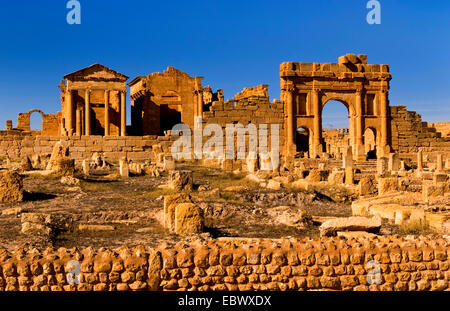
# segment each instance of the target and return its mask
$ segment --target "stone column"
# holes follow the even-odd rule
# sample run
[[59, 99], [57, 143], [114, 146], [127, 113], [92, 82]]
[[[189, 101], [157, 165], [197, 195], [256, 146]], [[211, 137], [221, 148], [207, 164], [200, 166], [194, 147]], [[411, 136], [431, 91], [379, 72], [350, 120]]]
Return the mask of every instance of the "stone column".
[[105, 136], [109, 136], [110, 134], [110, 129], [109, 110], [109, 90], [105, 90], [104, 95], [104, 106], [105, 104], [104, 114], [105, 118], [104, 123], [104, 130], [105, 128], [104, 134]]
[[355, 135], [356, 145], [356, 149], [355, 147], [356, 154], [355, 156], [356, 160], [360, 161], [365, 160], [364, 152], [363, 133], [363, 129], [362, 102], [362, 92], [361, 90], [357, 90], [355, 95], [356, 121]]
[[66, 125], [66, 129], [69, 137], [73, 135], [73, 121], [74, 117], [73, 104], [73, 94], [72, 90], [68, 90], [66, 97], [67, 97], [67, 110]]
[[76, 111], [76, 134], [77, 136], [81, 136], [82, 132], [81, 133], [82, 128], [81, 111], [81, 109], [77, 108]]
[[90, 91], [88, 88], [85, 92], [85, 135], [87, 136], [91, 135], [91, 125], [90, 106]]
[[295, 131], [296, 131], [294, 123], [295, 122], [294, 111], [294, 102], [293, 97], [294, 87], [292, 86], [288, 86], [285, 92], [286, 103], [287, 113], [287, 139], [286, 143], [287, 149], [287, 153], [288, 155], [292, 155], [294, 154], [296, 150], [295, 143]]
[[198, 117], [198, 91], [196, 90], [194, 90], [193, 93], [194, 100], [193, 101], [194, 103], [193, 107], [194, 119], [197, 115]]
[[388, 111], [387, 96], [388, 94], [386, 90], [384, 90], [379, 93], [380, 101], [380, 106], [381, 112], [380, 110], [381, 132], [381, 144], [379, 147], [380, 151], [382, 155], [386, 155], [386, 150], [388, 147]]
[[321, 122], [320, 109], [319, 90], [315, 89], [312, 92], [313, 116], [314, 115], [314, 135], [313, 143], [314, 147], [312, 151], [312, 157], [315, 158], [316, 156], [321, 154], [321, 139], [322, 135], [321, 130]]
[[418, 171], [422, 171], [423, 169], [423, 151], [421, 149], [418, 151], [417, 158], [417, 169]]
[[443, 157], [441, 153], [438, 153], [436, 159], [436, 171], [438, 172], [442, 172], [443, 170]]
[[197, 99], [198, 101], [198, 105], [197, 103], [198, 107], [197, 109], [198, 113], [198, 116], [203, 117], [203, 94], [202, 90], [199, 90], [198, 93]]
[[120, 105], [121, 121], [120, 132], [120, 136], [126, 136], [126, 91], [121, 91], [120, 94]]

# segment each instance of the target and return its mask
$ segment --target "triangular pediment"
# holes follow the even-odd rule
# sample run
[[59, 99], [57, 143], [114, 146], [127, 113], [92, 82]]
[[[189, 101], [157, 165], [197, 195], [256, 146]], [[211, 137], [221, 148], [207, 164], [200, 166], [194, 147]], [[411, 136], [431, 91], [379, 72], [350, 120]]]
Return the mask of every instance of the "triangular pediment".
[[64, 76], [65, 79], [75, 81], [116, 81], [125, 82], [128, 78], [128, 77], [103, 65], [97, 63], [90, 66], [69, 74]]

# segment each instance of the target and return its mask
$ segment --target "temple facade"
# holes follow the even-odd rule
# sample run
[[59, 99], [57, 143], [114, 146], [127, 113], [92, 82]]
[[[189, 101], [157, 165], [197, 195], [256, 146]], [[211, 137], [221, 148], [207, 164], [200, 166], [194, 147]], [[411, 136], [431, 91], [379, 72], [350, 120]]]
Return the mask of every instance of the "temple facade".
[[63, 136], [83, 135], [126, 136], [126, 83], [128, 77], [111, 69], [99, 64], [95, 64], [64, 76], [64, 79], [59, 86], [61, 90], [62, 115], [60, 126], [60, 135]]

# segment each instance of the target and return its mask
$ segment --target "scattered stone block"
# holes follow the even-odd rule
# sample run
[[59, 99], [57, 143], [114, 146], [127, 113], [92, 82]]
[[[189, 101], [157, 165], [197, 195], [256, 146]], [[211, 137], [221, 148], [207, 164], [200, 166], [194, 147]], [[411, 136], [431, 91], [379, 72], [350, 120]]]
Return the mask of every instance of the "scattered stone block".
[[22, 158], [20, 167], [22, 171], [29, 171], [33, 169], [33, 167], [30, 159], [28, 159], [30, 158], [26, 156]]
[[16, 215], [20, 214], [25, 211], [24, 208], [20, 207], [16, 207], [14, 208], [9, 208], [2, 211], [2, 215], [5, 216], [12, 215]]
[[441, 196], [444, 196], [445, 191], [445, 187], [444, 183], [433, 184], [433, 183], [424, 182], [422, 186], [422, 194], [423, 200], [427, 202], [429, 198]]
[[124, 178], [128, 178], [129, 176], [129, 169], [128, 160], [124, 157], [125, 158], [121, 158], [119, 162], [119, 166], [120, 176]]
[[186, 235], [191, 234], [202, 233], [204, 226], [204, 221], [203, 210], [194, 204], [192, 203], [182, 203], [175, 206], [175, 233], [181, 235]]
[[74, 177], [70, 176], [63, 176], [62, 178], [61, 176], [60, 182], [65, 185], [72, 186], [76, 186], [80, 184], [80, 180]]
[[169, 195], [164, 197], [164, 220], [163, 220], [165, 228], [170, 230], [171, 231], [175, 231], [175, 208], [178, 204], [183, 203], [192, 203], [190, 195], [184, 193], [180, 193], [180, 194], [173, 195]]
[[274, 190], [280, 190], [281, 188], [281, 183], [272, 179], [270, 180], [269, 180], [266, 187], [269, 189]]
[[3, 203], [18, 202], [23, 201], [23, 181], [19, 174], [8, 170], [0, 170], [0, 202]]
[[52, 167], [54, 173], [60, 176], [73, 176], [75, 172], [75, 161], [74, 159], [66, 158], [60, 158], [56, 160], [56, 164]]
[[67, 158], [69, 154], [69, 152], [68, 148], [63, 145], [62, 142], [58, 142], [54, 145], [53, 150], [50, 159], [47, 165], [47, 170], [54, 170], [58, 168], [58, 160], [61, 159]]
[[163, 168], [166, 172], [167, 171], [175, 170], [175, 162], [172, 156], [164, 156], [164, 161]]
[[91, 231], [95, 232], [108, 231], [114, 231], [115, 229], [115, 227], [110, 225], [99, 225], [83, 224], [79, 224], [78, 229], [81, 231]]
[[193, 176], [192, 171], [182, 170], [175, 170], [169, 172], [169, 182], [168, 184], [169, 188], [180, 191], [183, 190], [192, 190], [193, 188]]
[[90, 172], [90, 165], [88, 160], [83, 160], [82, 165], [83, 174], [86, 176], [89, 176]]
[[380, 177], [379, 179], [378, 177], [378, 195], [382, 195], [388, 193], [388, 192], [397, 191], [399, 190], [398, 183], [398, 178], [396, 177], [392, 177], [384, 178]]
[[366, 177], [362, 177], [358, 185], [358, 191], [361, 196], [371, 195], [375, 193], [377, 189], [376, 184], [373, 178]]
[[345, 171], [339, 170], [333, 170], [331, 174], [329, 175], [328, 179], [328, 183], [332, 185], [339, 185], [344, 183], [345, 175]]
[[345, 184], [348, 185], [353, 185], [354, 183], [354, 172], [353, 167], [346, 167], [345, 170]]
[[362, 217], [356, 216], [358, 217], [337, 218], [326, 221], [319, 227], [321, 237], [322, 236], [335, 236], [338, 231], [363, 231], [373, 233], [378, 233], [381, 227], [381, 218], [377, 216], [370, 218]]

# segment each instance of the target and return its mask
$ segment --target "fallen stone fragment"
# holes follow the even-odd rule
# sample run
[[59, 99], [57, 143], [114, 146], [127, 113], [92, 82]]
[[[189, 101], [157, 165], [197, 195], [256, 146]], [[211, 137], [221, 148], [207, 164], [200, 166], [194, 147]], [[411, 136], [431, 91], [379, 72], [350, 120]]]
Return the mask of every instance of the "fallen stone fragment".
[[22, 179], [19, 174], [8, 170], [2, 170], [0, 173], [0, 202], [5, 203], [18, 202], [23, 201], [23, 183]]
[[115, 227], [110, 225], [94, 225], [80, 224], [78, 228], [81, 231], [114, 231], [115, 229]]
[[378, 233], [381, 227], [381, 218], [377, 216], [371, 217], [373, 218], [359, 217], [337, 218], [326, 221], [319, 227], [321, 237], [322, 236], [335, 236], [338, 231], [364, 231], [372, 233]]

